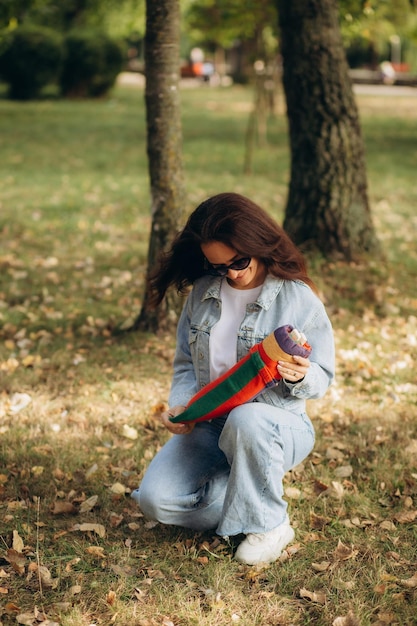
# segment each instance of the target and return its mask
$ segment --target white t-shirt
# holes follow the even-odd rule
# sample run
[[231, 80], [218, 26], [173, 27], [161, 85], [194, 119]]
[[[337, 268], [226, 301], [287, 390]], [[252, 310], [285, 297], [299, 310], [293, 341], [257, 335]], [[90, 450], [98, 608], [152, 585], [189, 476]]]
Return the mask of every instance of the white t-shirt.
[[229, 285], [227, 278], [222, 282], [221, 289], [221, 317], [211, 330], [209, 346], [210, 352], [210, 381], [217, 378], [229, 369], [237, 362], [237, 334], [246, 313], [246, 308], [247, 304], [255, 302], [262, 288], [262, 285], [249, 289], [236, 289]]

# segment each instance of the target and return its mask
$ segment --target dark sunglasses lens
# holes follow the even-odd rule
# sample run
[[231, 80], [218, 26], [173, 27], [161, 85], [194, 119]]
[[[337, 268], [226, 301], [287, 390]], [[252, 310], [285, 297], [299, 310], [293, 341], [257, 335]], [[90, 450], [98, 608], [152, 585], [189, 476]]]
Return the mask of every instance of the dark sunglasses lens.
[[239, 271], [247, 268], [249, 265], [252, 259], [251, 257], [245, 257], [240, 259], [239, 259], [228, 266], [224, 265], [215, 266], [211, 266], [207, 269], [209, 274], [215, 276], [226, 276], [229, 270], [235, 270]]
[[247, 268], [249, 265], [251, 261], [251, 257], [245, 257], [247, 258], [242, 258], [233, 263], [228, 267], [231, 269], [238, 270], [242, 270]]

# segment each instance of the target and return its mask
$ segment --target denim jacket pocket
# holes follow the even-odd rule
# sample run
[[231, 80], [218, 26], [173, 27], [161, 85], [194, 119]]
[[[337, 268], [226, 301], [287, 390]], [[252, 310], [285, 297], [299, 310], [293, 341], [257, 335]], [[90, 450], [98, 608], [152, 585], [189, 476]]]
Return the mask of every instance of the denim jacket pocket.
[[209, 333], [207, 325], [202, 326], [198, 325], [192, 325], [189, 330], [188, 339], [190, 352], [199, 388], [209, 382], [209, 368], [208, 364], [209, 344]]

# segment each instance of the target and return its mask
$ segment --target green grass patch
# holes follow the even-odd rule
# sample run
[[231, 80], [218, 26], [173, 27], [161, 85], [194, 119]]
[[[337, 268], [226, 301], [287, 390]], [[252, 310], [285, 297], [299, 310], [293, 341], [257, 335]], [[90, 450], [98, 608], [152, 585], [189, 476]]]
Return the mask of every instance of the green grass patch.
[[[202, 534], [148, 524], [128, 494], [136, 488], [147, 465], [168, 435], [154, 418], [165, 402], [169, 390], [174, 334], [156, 337], [138, 333], [119, 334], [114, 331], [133, 320], [141, 308], [150, 222], [143, 89], [119, 85], [108, 100], [77, 102], [48, 98], [38, 102], [15, 103], [0, 99], [0, 130], [2, 141], [0, 196], [0, 626], [41, 623], [43, 614], [62, 626], [132, 626], [227, 626], [332, 625], [338, 616], [351, 625], [415, 624], [416, 587], [417, 451], [417, 289], [415, 147], [417, 143], [416, 98], [358, 96], [365, 143], [372, 213], [387, 260], [366, 266], [326, 261], [316, 256], [308, 259], [334, 324], [338, 358], [336, 381], [325, 398], [309, 405], [317, 430], [317, 446], [306, 462], [287, 475], [285, 487], [297, 539], [278, 562], [267, 568], [244, 567], [232, 560], [238, 538], [229, 543], [211, 533]], [[251, 175], [244, 175], [245, 150], [244, 139], [253, 100], [251, 89], [237, 86], [221, 89], [204, 86], [182, 90], [185, 171], [188, 197], [184, 215], [209, 194], [230, 190], [248, 195], [282, 220], [289, 176], [287, 128], [282, 94], [278, 94], [277, 113], [267, 121], [267, 141], [255, 145]]]

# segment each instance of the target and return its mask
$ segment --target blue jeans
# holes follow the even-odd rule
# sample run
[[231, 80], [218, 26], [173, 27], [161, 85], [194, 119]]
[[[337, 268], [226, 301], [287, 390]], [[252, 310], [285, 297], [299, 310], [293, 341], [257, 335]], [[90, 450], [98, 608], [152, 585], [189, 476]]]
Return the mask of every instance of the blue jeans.
[[139, 488], [131, 494], [147, 518], [166, 524], [171, 524], [201, 531], [215, 529], [220, 536], [231, 536], [243, 533], [264, 533], [278, 526], [285, 520], [287, 504], [283, 498], [283, 480], [285, 472], [301, 462], [311, 451], [314, 445], [314, 429], [307, 415], [299, 415], [262, 403], [254, 402], [234, 408], [227, 417], [198, 423], [189, 435], [174, 435], [157, 454], [149, 466]]

